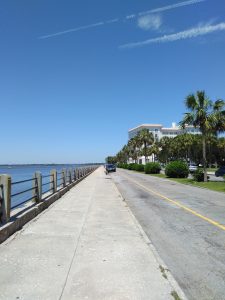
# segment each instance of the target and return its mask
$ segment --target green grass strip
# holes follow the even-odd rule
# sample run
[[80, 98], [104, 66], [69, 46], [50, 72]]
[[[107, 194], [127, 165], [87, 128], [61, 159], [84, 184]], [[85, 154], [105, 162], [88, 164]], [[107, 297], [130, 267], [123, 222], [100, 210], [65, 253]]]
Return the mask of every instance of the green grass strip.
[[215, 191], [221, 192], [225, 193], [225, 182], [217, 182], [213, 181], [203, 182], [197, 182], [192, 179], [184, 178], [169, 178], [165, 175], [163, 174], [150, 174], [151, 176], [168, 179], [168, 180], [175, 181], [182, 184], [191, 185], [196, 187], [200, 187]]

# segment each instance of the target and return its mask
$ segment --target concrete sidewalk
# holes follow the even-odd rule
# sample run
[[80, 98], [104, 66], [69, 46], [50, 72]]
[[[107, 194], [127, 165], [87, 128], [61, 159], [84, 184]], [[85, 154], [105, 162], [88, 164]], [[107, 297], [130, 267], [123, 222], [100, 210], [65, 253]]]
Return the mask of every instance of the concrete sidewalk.
[[105, 175], [102, 167], [101, 167], [71, 190], [49, 208], [28, 224], [19, 232], [13, 236], [0, 246], [0, 299], [76, 299], [113, 299], [117, 300], [132, 299], [161, 300], [174, 299], [170, 292], [176, 291], [182, 300], [186, 298], [169, 272], [164, 270], [163, 264], [149, 241], [128, 208], [110, 177]]

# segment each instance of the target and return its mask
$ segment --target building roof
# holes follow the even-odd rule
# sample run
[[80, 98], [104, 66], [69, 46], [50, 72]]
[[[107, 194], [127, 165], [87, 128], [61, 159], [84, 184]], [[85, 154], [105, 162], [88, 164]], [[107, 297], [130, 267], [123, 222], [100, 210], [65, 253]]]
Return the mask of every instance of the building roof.
[[[136, 127], [131, 129], [128, 131], [129, 133], [135, 130], [139, 130], [146, 128], [157, 128], [157, 127], [161, 129], [161, 131], [166, 131], [164, 132], [170, 131], [174, 132], [175, 131], [183, 131], [183, 129], [179, 126], [176, 125], [176, 123], [172, 123], [172, 127], [163, 127], [163, 125], [161, 124], [142, 124]], [[195, 128], [193, 125], [186, 125], [185, 128], [194, 129], [200, 129], [197, 127]]]
[[162, 124], [142, 124], [134, 128], [128, 130], [130, 131], [127, 132], [130, 132], [136, 129], [144, 128], [149, 127], [162, 127]]

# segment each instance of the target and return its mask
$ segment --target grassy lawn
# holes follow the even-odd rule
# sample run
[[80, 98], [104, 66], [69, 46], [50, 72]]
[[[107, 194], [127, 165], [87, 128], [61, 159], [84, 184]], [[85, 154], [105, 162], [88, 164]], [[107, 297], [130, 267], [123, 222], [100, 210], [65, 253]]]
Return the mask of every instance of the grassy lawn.
[[207, 168], [207, 171], [210, 172], [214, 172], [219, 168]]
[[161, 174], [152, 174], [150, 175], [156, 177], [165, 178], [174, 181], [184, 184], [193, 185], [193, 186], [206, 188], [214, 191], [223, 192], [225, 193], [225, 182], [205, 182], [197, 182], [192, 179], [184, 178], [169, 178], [165, 176], [167, 175]]

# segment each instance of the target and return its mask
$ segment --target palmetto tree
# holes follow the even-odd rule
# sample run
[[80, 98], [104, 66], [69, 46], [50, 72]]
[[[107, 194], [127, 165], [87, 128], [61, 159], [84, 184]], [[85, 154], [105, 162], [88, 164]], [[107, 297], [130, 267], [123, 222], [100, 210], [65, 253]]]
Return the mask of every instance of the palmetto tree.
[[143, 153], [145, 157], [145, 161], [146, 163], [146, 159], [148, 155], [148, 147], [152, 145], [154, 142], [154, 137], [152, 133], [147, 129], [142, 129], [142, 130], [138, 132], [137, 136], [143, 146]]
[[217, 146], [218, 150], [217, 157], [220, 161], [220, 162], [224, 164], [225, 163], [224, 159], [225, 161], [225, 137], [220, 137], [222, 138], [219, 138], [217, 142]]
[[155, 162], [155, 157], [158, 156], [159, 152], [160, 152], [159, 147], [159, 143], [155, 142], [151, 147], [150, 150], [150, 154], [153, 155], [153, 162]]
[[218, 139], [218, 148], [225, 153], [225, 138], [224, 137], [220, 137], [222, 138]]
[[117, 162], [121, 163], [125, 163], [126, 161], [125, 160], [124, 155], [121, 149], [116, 155]]
[[129, 157], [129, 149], [128, 145], [124, 145], [122, 149], [123, 154], [126, 162], [127, 164]]
[[179, 159], [185, 159], [188, 163], [188, 161], [190, 158], [190, 152], [193, 141], [193, 136], [194, 135], [185, 133], [177, 136], [171, 141], [171, 149], [173, 153], [174, 158]]
[[167, 163], [170, 157], [171, 153], [171, 144], [172, 138], [170, 138], [166, 136], [164, 136], [164, 138], [163, 136], [159, 142], [160, 152], [159, 151], [160, 160], [165, 163]]
[[129, 156], [129, 149], [127, 145], [126, 145], [117, 153], [116, 157], [117, 161], [121, 163], [127, 163]]
[[137, 158], [136, 144], [134, 138], [131, 138], [128, 142], [127, 147], [128, 145], [129, 153], [129, 157], [131, 157], [135, 162], [136, 164]]
[[134, 161], [135, 159], [135, 163], [136, 163], [139, 155], [141, 145], [142, 145], [138, 135], [132, 138], [128, 141], [129, 155]]
[[192, 125], [199, 128], [202, 134], [202, 147], [203, 159], [204, 177], [204, 181], [207, 181], [207, 173], [206, 166], [207, 168], [206, 153], [206, 144], [207, 136], [211, 133], [215, 134], [219, 131], [225, 131], [225, 110], [224, 112], [225, 102], [222, 100], [218, 100], [213, 103], [212, 101], [207, 98], [204, 91], [197, 91], [196, 95], [192, 94], [188, 95], [185, 100], [185, 106], [190, 111], [186, 113], [183, 119], [180, 123], [183, 129], [188, 125]]

